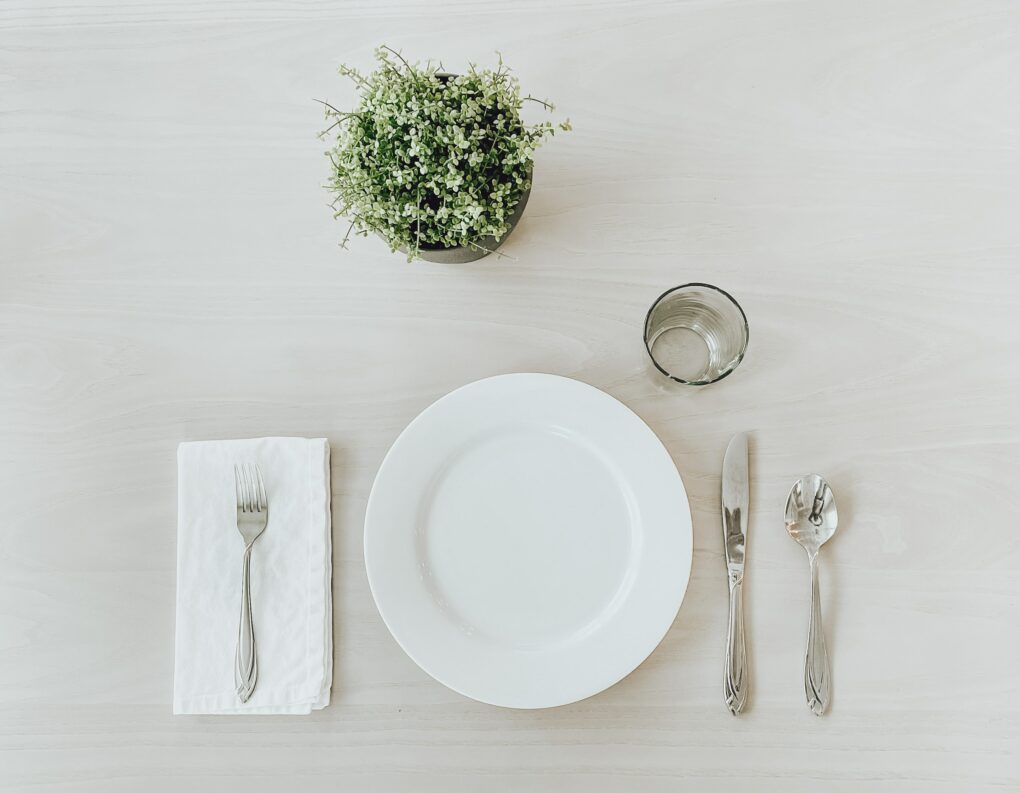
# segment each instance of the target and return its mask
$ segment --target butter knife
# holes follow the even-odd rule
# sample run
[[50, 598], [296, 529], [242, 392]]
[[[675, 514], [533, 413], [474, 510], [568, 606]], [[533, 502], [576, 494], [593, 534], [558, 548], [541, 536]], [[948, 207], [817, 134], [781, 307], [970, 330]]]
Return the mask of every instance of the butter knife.
[[746, 703], [749, 684], [747, 657], [743, 619], [743, 583], [749, 498], [747, 433], [739, 433], [732, 438], [726, 450], [723, 465], [721, 492], [723, 535], [728, 578], [729, 604], [725, 668], [725, 699], [727, 707], [733, 715], [740, 714]]

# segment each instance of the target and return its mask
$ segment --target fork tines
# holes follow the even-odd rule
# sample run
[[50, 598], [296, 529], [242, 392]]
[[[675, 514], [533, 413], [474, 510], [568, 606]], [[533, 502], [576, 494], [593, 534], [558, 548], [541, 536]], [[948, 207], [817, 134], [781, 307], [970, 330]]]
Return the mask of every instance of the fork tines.
[[237, 508], [244, 512], [260, 512], [267, 508], [267, 500], [265, 487], [260, 467], [255, 463], [248, 462], [234, 465], [236, 497]]

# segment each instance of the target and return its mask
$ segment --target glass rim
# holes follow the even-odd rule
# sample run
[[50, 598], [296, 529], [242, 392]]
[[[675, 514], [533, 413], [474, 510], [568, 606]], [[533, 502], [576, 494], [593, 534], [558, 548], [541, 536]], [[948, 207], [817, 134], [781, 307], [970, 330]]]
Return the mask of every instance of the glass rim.
[[[740, 364], [744, 358], [749, 341], [749, 325], [746, 314], [740, 304], [729, 292], [715, 285], [703, 282], [690, 282], [667, 289], [653, 301], [646, 314], [643, 330], [643, 340], [646, 351], [651, 362], [659, 372], [670, 379], [683, 385], [702, 386], [713, 384], [718, 382], [730, 375]], [[653, 312], [667, 296], [675, 292], [687, 289], [693, 287], [700, 287], [710, 289], [721, 294], [731, 302], [738, 310], [742, 319], [743, 333], [743, 341], [739, 352], [724, 371], [719, 376], [706, 380], [690, 380], [679, 377], [666, 370], [656, 359], [652, 351], [652, 346], [649, 340], [649, 326]]]

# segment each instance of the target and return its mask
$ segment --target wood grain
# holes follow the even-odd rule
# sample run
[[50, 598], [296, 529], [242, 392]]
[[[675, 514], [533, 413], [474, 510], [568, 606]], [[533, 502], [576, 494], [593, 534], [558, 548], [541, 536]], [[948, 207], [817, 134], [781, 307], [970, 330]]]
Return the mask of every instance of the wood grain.
[[[1020, 281], [1020, 6], [1008, 0], [571, 2], [205, 0], [190, 3], [11, 0], [0, 5], [0, 789], [11, 790], [465, 791], [813, 791], [979, 791], [1020, 789], [1020, 533], [1018, 529]], [[399, 650], [374, 610], [364, 573], [361, 533], [367, 494], [380, 459], [404, 425], [436, 397], [471, 380], [510, 371], [547, 371], [583, 379], [625, 401], [664, 439], [686, 481], [695, 514], [696, 552], [691, 586], [674, 628], [648, 662], [610, 691], [572, 707], [516, 713], [469, 702], [433, 682]], [[273, 434], [328, 435], [333, 445], [336, 679], [332, 707], [304, 718], [171, 717], [176, 445], [180, 440]], [[531, 203], [503, 258], [468, 266], [408, 265], [371, 238], [337, 250], [343, 229], [326, 210], [318, 97], [348, 103], [352, 92], [334, 73], [341, 60], [364, 65], [379, 42], [453, 66], [503, 53], [530, 92], [554, 98], [576, 128], [540, 151]], [[647, 304], [665, 288], [691, 279], [718, 283], [740, 299], [752, 323], [749, 357], [733, 377], [707, 390], [670, 389], [648, 370], [639, 329]], [[725, 600], [717, 497], [722, 454], [730, 434], [753, 431], [753, 473], [747, 602], [754, 681], [749, 714], [734, 720], [721, 703]], [[807, 564], [780, 522], [789, 483], [810, 470], [827, 475], [837, 495], [842, 527], [823, 557], [823, 604], [834, 663], [834, 709], [820, 721], [804, 705], [801, 668], [807, 610]]]

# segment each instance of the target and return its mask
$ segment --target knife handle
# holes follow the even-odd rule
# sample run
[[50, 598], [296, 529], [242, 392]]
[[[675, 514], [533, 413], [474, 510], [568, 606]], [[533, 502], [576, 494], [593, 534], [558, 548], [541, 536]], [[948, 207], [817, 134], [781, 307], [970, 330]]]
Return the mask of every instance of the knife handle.
[[729, 606], [727, 640], [725, 663], [725, 698], [727, 707], [733, 715], [740, 714], [746, 703], [748, 688], [748, 669], [744, 628], [742, 586], [743, 573], [731, 571], [729, 575]]

